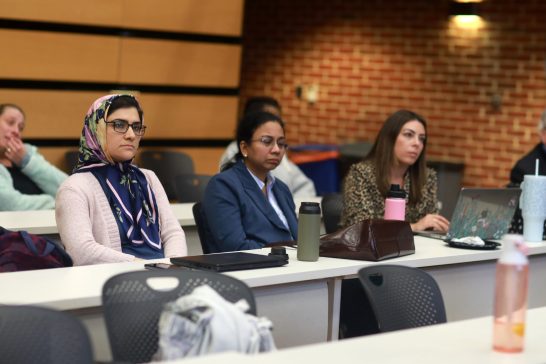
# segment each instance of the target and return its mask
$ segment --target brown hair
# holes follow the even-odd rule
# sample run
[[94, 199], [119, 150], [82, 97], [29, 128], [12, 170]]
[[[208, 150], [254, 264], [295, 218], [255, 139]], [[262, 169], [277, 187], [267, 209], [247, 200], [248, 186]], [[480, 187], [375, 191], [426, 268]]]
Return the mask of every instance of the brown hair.
[[1, 116], [4, 112], [6, 108], [13, 108], [19, 111], [23, 116], [23, 118], [25, 118], [25, 114], [21, 107], [17, 106], [19, 105], [8, 103], [4, 103], [6, 104], [0, 104], [0, 114]]
[[[417, 120], [423, 125], [426, 133], [427, 127], [426, 120], [418, 114], [408, 110], [398, 110], [387, 118], [379, 132], [374, 144], [368, 155], [364, 159], [372, 161], [376, 171], [376, 183], [382, 196], [386, 197], [387, 193], [390, 188], [390, 171], [395, 162], [394, 147], [398, 136], [403, 126], [408, 122], [413, 120]], [[409, 203], [415, 204], [422, 199], [422, 189], [426, 181], [426, 138], [423, 144], [423, 149], [416, 162], [408, 168], [410, 180]]]

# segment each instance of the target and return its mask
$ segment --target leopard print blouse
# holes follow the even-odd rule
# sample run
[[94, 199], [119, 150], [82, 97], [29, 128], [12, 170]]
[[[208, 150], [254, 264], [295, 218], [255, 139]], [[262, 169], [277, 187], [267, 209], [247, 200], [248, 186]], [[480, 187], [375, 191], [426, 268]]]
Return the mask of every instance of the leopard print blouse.
[[[383, 218], [384, 212], [384, 198], [380, 193], [376, 184], [376, 177], [375, 168], [371, 161], [365, 161], [352, 165], [345, 179], [343, 189], [343, 210], [340, 225], [346, 227], [364, 219]], [[435, 214], [439, 212], [437, 204], [437, 176], [434, 170], [427, 168], [427, 175], [426, 182], [422, 191], [422, 199], [417, 204], [410, 206], [406, 197], [406, 220], [413, 224], [423, 217], [428, 214]], [[405, 192], [410, 190], [410, 180], [407, 174], [404, 179], [404, 188]]]

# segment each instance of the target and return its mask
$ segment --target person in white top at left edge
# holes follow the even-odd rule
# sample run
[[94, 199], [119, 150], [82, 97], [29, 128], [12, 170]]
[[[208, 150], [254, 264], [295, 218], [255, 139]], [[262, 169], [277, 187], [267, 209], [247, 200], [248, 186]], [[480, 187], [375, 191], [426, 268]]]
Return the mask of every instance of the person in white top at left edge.
[[139, 259], [151, 259], [188, 255], [184, 232], [173, 213], [164, 190], [154, 172], [139, 168], [131, 164], [146, 129], [140, 104], [132, 95], [109, 95], [100, 98], [93, 103], [86, 115], [80, 142], [79, 158], [73, 174], [61, 186], [57, 194], [56, 205], [56, 219], [61, 239], [76, 265], [131, 261]]

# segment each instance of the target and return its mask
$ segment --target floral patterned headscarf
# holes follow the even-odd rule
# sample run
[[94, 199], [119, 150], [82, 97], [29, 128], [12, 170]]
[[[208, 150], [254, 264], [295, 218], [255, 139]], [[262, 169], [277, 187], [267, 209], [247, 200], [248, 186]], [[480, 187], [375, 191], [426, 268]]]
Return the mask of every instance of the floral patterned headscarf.
[[164, 257], [160, 235], [157, 202], [145, 176], [139, 168], [131, 164], [132, 160], [120, 162], [114, 162], [107, 151], [106, 131], [107, 127], [106, 120], [109, 108], [113, 101], [120, 96], [134, 97], [130, 95], [107, 95], [96, 100], [89, 109], [86, 115], [80, 141], [80, 147], [78, 161], [73, 173], [91, 172], [100, 184], [108, 200], [119, 229], [123, 252], [139, 257], [148, 259]]

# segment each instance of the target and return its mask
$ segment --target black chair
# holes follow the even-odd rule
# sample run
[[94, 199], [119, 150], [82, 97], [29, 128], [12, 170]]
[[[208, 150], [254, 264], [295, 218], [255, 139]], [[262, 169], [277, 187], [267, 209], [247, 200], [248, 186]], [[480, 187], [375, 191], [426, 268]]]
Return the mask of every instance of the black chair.
[[340, 228], [339, 224], [343, 207], [343, 203], [342, 194], [338, 193], [332, 193], [324, 196], [321, 201], [321, 205], [323, 217], [324, 224], [326, 233], [331, 233], [336, 231]]
[[181, 174], [194, 174], [194, 164], [192, 158], [188, 155], [182, 152], [155, 150], [144, 150], [139, 155], [139, 166], [154, 171], [162, 184], [169, 200], [176, 200], [177, 196], [175, 186], [175, 176]]
[[192, 210], [198, 233], [203, 253], [204, 254], [209, 254], [215, 252], [208, 243], [213, 241], [211, 236], [210, 229], [206, 220], [202, 206], [201, 201], [193, 205]]
[[[253, 294], [249, 287], [243, 282], [232, 277], [214, 272], [204, 271], [178, 270], [167, 270], [165, 271], [138, 271], [119, 274], [109, 279], [103, 286], [102, 301], [105, 321], [114, 361], [139, 362], [149, 362], [158, 348], [158, 322], [165, 303], [174, 301], [179, 297], [191, 293], [195, 287], [207, 284], [228, 301], [235, 302], [241, 299], [245, 299], [250, 307], [249, 313], [256, 315], [256, 306]], [[177, 286], [170, 290], [157, 290], [150, 286], [155, 280], [159, 284], [162, 280], [166, 283], [172, 279], [176, 280]]]
[[76, 318], [66, 313], [45, 308], [29, 306], [0, 306], [0, 362], [14, 364], [40, 363], [45, 364], [93, 364], [93, 354], [88, 334], [82, 323]]
[[197, 202], [201, 201], [204, 195], [205, 189], [208, 183], [212, 176], [207, 175], [191, 174], [182, 174], [175, 176], [174, 181], [176, 194], [178, 202], [182, 203]]
[[394, 265], [373, 265], [359, 270], [358, 275], [360, 281], [369, 300], [377, 321], [379, 332], [385, 332], [442, 323], [446, 323], [446, 314], [442, 294], [434, 278], [424, 271], [416, 268]]
[[65, 152], [65, 157], [64, 155], [65, 163], [65, 171], [69, 174], [71, 174], [78, 161], [79, 153], [78, 149], [75, 151], [69, 151]]

